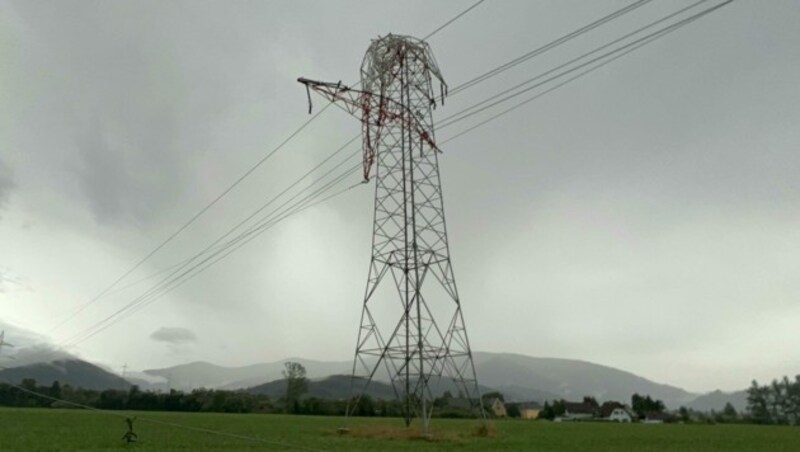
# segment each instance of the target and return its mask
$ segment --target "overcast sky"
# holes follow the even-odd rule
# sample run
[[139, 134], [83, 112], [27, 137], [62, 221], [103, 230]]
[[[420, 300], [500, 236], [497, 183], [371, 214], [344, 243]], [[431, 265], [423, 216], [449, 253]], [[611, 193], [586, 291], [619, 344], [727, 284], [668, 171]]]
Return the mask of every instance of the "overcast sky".
[[[800, 373], [797, 327], [800, 322], [800, 154], [800, 2], [741, 0], [446, 145], [440, 160], [452, 257], [473, 349], [586, 360], [619, 368], [691, 390], [741, 389], [751, 381]], [[56, 330], [51, 331], [119, 277], [308, 119], [306, 95], [297, 76], [353, 83], [370, 39], [391, 32], [422, 37], [470, 5], [471, 1], [326, 2], [30, 1], [0, 1], [0, 321], [61, 342], [109, 315], [151, 286], [152, 279], [101, 299]], [[139, 369], [204, 360], [226, 365], [241, 365], [296, 356], [325, 360], [351, 360], [370, 255], [373, 187], [361, 186], [277, 225], [215, 267], [71, 350], [80, 356], [112, 366]], [[630, 3], [622, 1], [486, 1], [429, 40], [446, 82], [454, 86]], [[332, 108], [118, 287], [169, 267], [202, 248], [360, 131], [359, 122]], [[435, 115], [441, 118], [691, 2], [658, 0], [606, 27], [451, 98]], [[437, 134], [443, 140], [471, 123], [467, 122]]]

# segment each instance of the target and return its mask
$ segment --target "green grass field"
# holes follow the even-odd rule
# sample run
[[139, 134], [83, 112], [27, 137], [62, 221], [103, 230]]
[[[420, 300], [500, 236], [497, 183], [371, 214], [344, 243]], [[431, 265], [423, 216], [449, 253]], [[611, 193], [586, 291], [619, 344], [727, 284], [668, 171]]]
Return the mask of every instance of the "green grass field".
[[[434, 419], [434, 437], [428, 440], [406, 433], [399, 419], [366, 418], [352, 420], [350, 434], [338, 435], [335, 430], [342, 425], [343, 418], [302, 416], [164, 413], [134, 413], [138, 418], [134, 427], [141, 441], [126, 446], [120, 438], [125, 431], [124, 417], [82, 410], [34, 409], [16, 409], [0, 408], [0, 451], [99, 450], [293, 450], [292, 444], [311, 450], [517, 450], [552, 451], [741, 451], [800, 451], [800, 428], [772, 426], [732, 425], [664, 425], [581, 423], [555, 423], [515, 420], [494, 421], [491, 425], [492, 434], [488, 437], [475, 436], [476, 421]], [[205, 429], [256, 438], [273, 443], [193, 431], [152, 421], [180, 424], [185, 427]]]

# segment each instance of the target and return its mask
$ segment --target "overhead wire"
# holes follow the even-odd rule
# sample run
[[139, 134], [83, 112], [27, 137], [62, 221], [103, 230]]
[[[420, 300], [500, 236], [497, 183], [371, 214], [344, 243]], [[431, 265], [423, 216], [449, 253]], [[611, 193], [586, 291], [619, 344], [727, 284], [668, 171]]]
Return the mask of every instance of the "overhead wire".
[[[52, 333], [75, 318], [92, 305], [105, 296], [115, 287], [129, 276], [179, 235], [202, 216], [281, 149], [291, 141], [328, 109], [334, 103], [329, 101], [323, 108], [293, 131], [288, 137], [243, 173], [230, 185], [209, 203], [194, 215], [148, 253], [91, 299], [81, 305], [71, 314], [51, 328], [47, 333]], [[446, 28], [481, 4], [485, 0], [479, 0], [428, 34], [425, 39], [429, 38]]]
[[[713, 7], [709, 8], [606, 54], [602, 57], [594, 59], [588, 64], [589, 68], [558, 84], [486, 119], [442, 141], [440, 145], [447, 143], [497, 119], [563, 86], [605, 66], [618, 59], [677, 30], [682, 27], [734, 1], [728, 0]], [[352, 167], [322, 187], [316, 190], [283, 212], [283, 216], [277, 218], [271, 223], [263, 218], [258, 224], [228, 243], [230, 246], [224, 247], [226, 254], [215, 254], [216, 260], [201, 268], [197, 273], [201, 272], [225, 257], [265, 230], [283, 220], [303, 210], [325, 202], [354, 188], [360, 184], [352, 185], [321, 199], [314, 200], [314, 196], [323, 193], [340, 182], [346, 177], [357, 172], [360, 164]], [[316, 450], [304, 446], [267, 440], [256, 437], [184, 425], [153, 419], [141, 418], [142, 421], [192, 431], [263, 443], [283, 447], [307, 450]], [[73, 402], [57, 399], [14, 385], [19, 389], [39, 396], [79, 406]], [[444, 129], [467, 118], [464, 116], [443, 125], [438, 129]], [[81, 340], [87, 340], [109, 326], [105, 324], [101, 329], [92, 333]], [[170, 291], [187, 280], [185, 279], [174, 286], [166, 288]], [[81, 407], [106, 412], [89, 406]], [[570, 70], [560, 75], [560, 77], [574, 71]], [[147, 306], [140, 305], [134, 312]], [[574, 69], [586, 67], [586, 63]], [[344, 149], [352, 140], [340, 148]], [[515, 97], [529, 90], [515, 94]], [[233, 230], [244, 224], [240, 223]], [[619, 53], [610, 58], [614, 53]]]
[[576, 71], [612, 54], [633, 46], [651, 36], [659, 34], [660, 30], [640, 38], [600, 56], [573, 67], [566, 71], [508, 96], [486, 105], [488, 103], [535, 81], [586, 58], [598, 52], [628, 39], [648, 29], [684, 13], [709, 0], [700, 0], [692, 4], [635, 30], [568, 61], [556, 67], [546, 71], [491, 96], [443, 119], [440, 124], [445, 125], [452, 121], [459, 119], [464, 119], [508, 100], [523, 93], [530, 91], [567, 74]]
[[[464, 130], [453, 136], [449, 137], [440, 143], [442, 145], [476, 129], [541, 97], [544, 95], [557, 89], [603, 67], [612, 62], [683, 27], [733, 2], [733, 0], [726, 0], [721, 3], [701, 11], [695, 14], [649, 35], [612, 52], [605, 55], [608, 56], [621, 50], [628, 49], [623, 52], [596, 65], [556, 85], [486, 119]], [[592, 62], [595, 62], [603, 59], [596, 59]], [[467, 119], [463, 117], [458, 120]], [[516, 95], [523, 94], [521, 92]]]
[[[659, 39], [732, 2], [729, 0], [713, 7], [709, 8], [662, 29], [622, 48], [623, 52], [616, 51], [608, 55], [618, 54], [604, 60], [592, 60], [597, 64], [562, 82], [481, 122], [444, 140], [441, 144], [451, 141], [532, 101], [590, 73], [638, 49]], [[219, 435], [246, 440], [262, 442], [283, 447], [301, 448], [308, 450], [314, 450], [306, 447], [266, 440], [260, 438], [183, 425], [156, 420], [149, 419], [144, 422], [148, 422], [205, 433]], [[326, 189], [333, 186], [345, 177], [357, 172], [360, 165], [356, 165], [338, 177], [305, 198], [304, 201], [310, 199], [314, 194], [322, 192]], [[317, 201], [312, 204], [301, 205], [300, 210], [322, 203], [357, 186], [356, 184]], [[280, 219], [284, 219], [298, 211], [284, 211], [285, 215]], [[257, 229], [251, 229], [252, 233], [247, 241], [251, 240], [257, 233]], [[218, 259], [220, 260], [235, 250], [235, 248]], [[458, 122], [454, 121], [442, 127], [443, 128]], [[238, 244], [237, 248], [242, 246], [245, 242]]]
[[[245, 238], [253, 236], [255, 231], [263, 232], [279, 223], [295, 213], [303, 210], [303, 207], [295, 212], [290, 211], [322, 190], [318, 189], [286, 209], [287, 204], [295, 199], [305, 191], [300, 191], [272, 211], [258, 223], [236, 237], [213, 249], [213, 245], [194, 255], [187, 263], [194, 263], [187, 270], [185, 265], [174, 271], [144, 293], [88, 329], [70, 337], [65, 342], [66, 346], [74, 346], [87, 340], [122, 319], [140, 310], [139, 306], [146, 306], [158, 296], [184, 283], [178, 282], [213, 258], [219, 255]], [[344, 177], [353, 173], [360, 165], [356, 165], [323, 186], [323, 189], [341, 181]], [[317, 180], [321, 180], [350, 159], [345, 159]], [[355, 188], [359, 183], [349, 188]], [[221, 238], [227, 236], [226, 232]], [[214, 244], [218, 244], [219, 239]]]
[[[548, 79], [543, 82], [507, 98], [505, 98], [498, 102], [502, 102], [522, 94], [545, 83], [552, 81], [565, 75], [602, 60], [608, 56], [623, 50], [629, 49], [628, 52], [625, 52], [594, 67], [565, 82], [554, 87], [544, 93], [540, 93], [539, 97], [561, 86], [585, 75], [605, 65], [630, 52], [641, 46], [646, 44], [669, 32], [679, 28], [684, 25], [712, 11], [709, 9], [708, 11], [704, 11], [681, 21], [638, 39], [626, 45], [587, 62]], [[494, 105], [493, 104], [467, 115], [461, 116], [457, 113], [454, 119], [444, 122], [443, 125], [439, 127], [439, 131], [452, 125], [484, 110]], [[612, 42], [612, 44], [616, 43], [641, 31], [652, 26], [654, 24], [660, 23], [684, 11], [683, 9], [649, 25]], [[463, 132], [454, 137], [449, 138], [444, 142], [450, 141], [458, 136], [462, 135], [467, 132]], [[600, 49], [607, 48], [610, 44], [609, 45], [601, 46]], [[586, 55], [597, 52], [594, 50], [584, 55]], [[570, 63], [578, 60], [583, 57], [578, 57], [580, 58], [571, 61]], [[203, 261], [203, 263], [207, 262], [210, 257]], [[181, 275], [181, 277], [187, 274], [187, 272]], [[702, 0], [700, 3], [707, 0]], [[475, 129], [471, 128], [470, 131]], [[558, 67], [563, 67], [563, 65]]]
[[[563, 85], [583, 76], [590, 72], [595, 70], [602, 66], [609, 63], [641, 46], [646, 44], [666, 33], [670, 32], [708, 13], [728, 3], [733, 0], [729, 0], [729, 1], [696, 15], [688, 19], [685, 19], [678, 24], [674, 24], [666, 29], [670, 29], [665, 32], [666, 28], [647, 36], [646, 37], [632, 43], [625, 47], [626, 48], [633, 46], [631, 49], [611, 59], [576, 76], [550, 89], [543, 93], [538, 94], [535, 98], [539, 97], [558, 88]], [[225, 257], [243, 244], [252, 239], [256, 234], [253, 234], [257, 231], [263, 232], [265, 224], [266, 225], [270, 223], [261, 223], [259, 227], [249, 230], [232, 241], [225, 244], [223, 249], [221, 248], [214, 252], [215, 254], [201, 262], [200, 265], [201, 265], [211, 262], [199, 271], [203, 271], [207, 268]], [[520, 104], [515, 106], [508, 110], [503, 112], [499, 115], [459, 133], [455, 136], [450, 137], [441, 143], [450, 141], [482, 125], [487, 123], [503, 114], [505, 114], [514, 109], [518, 108], [523, 104], [529, 102], [534, 99], [529, 99]], [[161, 288], [167, 287], [167, 290], [171, 290], [176, 282], [179, 285], [183, 283], [179, 278], [183, 278], [189, 274], [189, 272], [184, 272], [178, 276], [178, 278], [171, 279], [167, 284], [171, 284], [171, 286], [163, 286]], [[92, 331], [86, 336], [77, 336], [75, 339], [79, 341], [74, 343], [78, 343], [91, 337], [98, 333], [100, 331]], [[208, 261], [214, 257], [218, 256], [229, 247], [237, 246], [225, 254], [218, 260]], [[457, 119], [443, 125], [438, 129], [443, 129], [465, 118], [455, 118]], [[583, 65], [561, 74], [559, 77], [586, 66], [587, 65]], [[338, 193], [337, 195], [353, 188], [359, 184], [356, 184]], [[154, 296], [155, 292], [149, 292], [145, 294], [148, 298]], [[621, 51], [618, 49], [605, 55], [606, 56]], [[328, 184], [325, 189], [330, 189], [334, 184]], [[313, 193], [318, 195], [324, 191], [319, 190]], [[191, 271], [201, 267], [199, 265], [189, 270]], [[103, 324], [100, 328], [105, 329], [108, 325]], [[281, 217], [279, 221], [285, 219], [288, 215]], [[355, 139], [360, 135], [356, 135], [349, 143]], [[351, 170], [353, 171], [357, 170], [357, 165]], [[343, 179], [336, 178], [337, 183]], [[295, 212], [290, 211], [289, 215], [293, 215]], [[596, 62], [600, 59], [596, 59], [591, 62]], [[302, 210], [307, 207], [303, 207], [299, 209]], [[137, 308], [136, 311], [137, 311], [142, 308]], [[304, 200], [308, 200], [308, 198], [304, 198]], [[241, 241], [247, 238], [244, 242]], [[657, 22], [664, 22], [662, 20]], [[516, 95], [522, 94], [520, 92]], [[455, 115], [461, 114], [459, 112]], [[607, 45], [602, 48], [608, 47]], [[343, 174], [341, 177], [347, 174]], [[235, 229], [239, 227], [241, 223]], [[670, 16], [674, 16], [674, 14]], [[252, 218], [252, 216], [248, 218]]]
[[[128, 311], [136, 305], [152, 296], [166, 284], [172, 283], [176, 277], [184, 276], [188, 271], [184, 270], [188, 265], [207, 254], [220, 252], [215, 248], [219, 243], [273, 203], [292, 188], [307, 178], [326, 163], [347, 148], [355, 139], [351, 139], [339, 148], [281, 192], [271, 198], [243, 220], [223, 234], [201, 251], [178, 264], [168, 267], [174, 270], [149, 289], [115, 312], [89, 327], [76, 333], [59, 343], [58, 348], [73, 346], [84, 341], [83, 337], [88, 335], [90, 337], [96, 335], [92, 331], [99, 329], [104, 330], [106, 324], [116, 317]], [[285, 201], [261, 219], [262, 223], [276, 213], [281, 213], [281, 209], [306, 191], [312, 188], [314, 184], [312, 184]], [[349, 156], [320, 176], [314, 183], [318, 183], [348, 161], [356, 154], [352, 152]], [[58, 353], [57, 349], [50, 352], [54, 355]], [[227, 246], [223, 243], [222, 247]]]
[[[218, 258], [199, 270], [200, 272], [227, 256], [262, 232], [291, 216], [342, 194], [361, 184], [355, 184], [320, 199], [315, 198], [340, 183], [348, 176], [358, 171], [360, 164], [354, 166], [283, 211], [281, 215], [271, 219], [264, 217], [254, 226], [217, 249], [211, 257], [205, 259], [201, 264], [209, 262], [209, 258]], [[231, 185], [178, 229], [108, 287], [66, 320], [57, 325], [55, 329], [72, 319], [123, 280], [193, 223], [298, 134], [329, 107], [329, 103], [268, 154], [248, 170]], [[444, 140], [443, 144], [461, 136], [548, 93], [597, 69], [657, 39], [733, 1], [728, 0], [723, 3], [681, 21], [624, 47], [625, 51], [571, 78], [488, 119]], [[308, 450], [317, 450], [303, 446], [267, 440], [261, 438], [184, 425], [152, 419], [140, 418], [146, 422], [199, 432], [259, 442], [278, 446]], [[93, 407], [55, 398], [12, 384], [16, 388], [35, 395], [98, 411], [107, 412]], [[477, 6], [485, 0], [480, 0], [424, 38], [429, 38]], [[459, 87], [456, 92], [464, 90], [491, 77], [481, 78], [479, 77]], [[441, 130], [466, 118], [471, 115], [454, 119], [440, 127]], [[278, 195], [282, 195], [319, 167], [322, 163], [304, 176]], [[235, 226], [233, 232], [254, 217], [262, 208]], [[111, 325], [105, 323], [101, 330], [94, 331], [89, 335], [83, 338], [81, 343]], [[497, 75], [514, 65], [499, 70], [495, 69], [492, 76]], [[651, 0], [642, 0], [633, 5], [641, 6]], [[606, 56], [619, 52], [622, 48], [605, 55]], [[137, 309], [141, 309], [147, 305], [139, 305]], [[344, 149], [352, 140], [339, 149]], [[215, 241], [211, 246], [216, 245], [219, 241]], [[173, 278], [172, 283], [180, 280]], [[178, 286], [169, 286], [169, 290]], [[602, 59], [594, 59], [593, 63]], [[178, 285], [186, 281], [184, 278]], [[570, 71], [559, 76], [567, 75]], [[183, 272], [180, 277], [187, 275]]]
[[[231, 185], [191, 218], [107, 287], [86, 303], [82, 305], [69, 316], [48, 331], [52, 333], [79, 315], [79, 314], [105, 296], [111, 293], [111, 289], [121, 282], [181, 233], [204, 214], [258, 168], [296, 136], [333, 104], [329, 103], [305, 122], [274, 149], [244, 173]], [[544, 45], [457, 86], [452, 91], [452, 95], [477, 84], [551, 49], [634, 10], [652, 0], [639, 0], [633, 3]], [[479, 0], [424, 37], [423, 40], [427, 40], [481, 4], [485, 0]], [[156, 275], [151, 275], [141, 280], [147, 280]], [[354, 140], [359, 136], [355, 135]]]
[[144, 308], [158, 297], [169, 291], [173, 290], [225, 258], [267, 230], [273, 227], [285, 219], [340, 195], [361, 185], [360, 182], [346, 187], [339, 191], [319, 199], [314, 200], [347, 178], [357, 173], [361, 164], [356, 164], [341, 175], [316, 191], [308, 195], [296, 205], [292, 206], [276, 219], [271, 220], [251, 229], [232, 240], [227, 245], [211, 255], [206, 257], [193, 268], [171, 281], [169, 286], [163, 288], [145, 303], [135, 306], [130, 314], [134, 314]]
[[469, 12], [478, 6], [486, 0], [479, 0], [466, 9], [446, 22], [442, 25], [431, 32], [422, 38], [423, 41], [430, 38]]
[[467, 81], [449, 90], [448, 95], [452, 95], [478, 84], [548, 51], [616, 19], [637, 9], [651, 2], [653, 0], [639, 0], [628, 5], [560, 37], [490, 70]]
[[[351, 139], [296, 180], [291, 184], [275, 195], [257, 209], [247, 217], [241, 221], [207, 247], [204, 252], [215, 245], [225, 237], [246, 223], [283, 195], [306, 179], [318, 169], [342, 151], [361, 135], [357, 135]], [[188, 258], [157, 271], [149, 275], [125, 285], [113, 291], [107, 293], [106, 295], [117, 293], [151, 279], [177, 267], [186, 266], [196, 257], [194, 256]]]
[[201, 252], [186, 261], [191, 262], [202, 259], [186, 270], [184, 266], [174, 271], [145, 292], [132, 300], [127, 304], [110, 315], [62, 341], [52, 350], [43, 352], [38, 359], [42, 359], [59, 354], [61, 349], [67, 349], [85, 342], [108, 328], [141, 310], [168, 292], [180, 286], [212, 265], [223, 259], [258, 235], [290, 217], [305, 210], [362, 185], [361, 181], [320, 200], [314, 200], [320, 195], [348, 177], [357, 173], [361, 165], [360, 161], [334, 179], [282, 211], [277, 218], [268, 219], [247, 230], [228, 242], [207, 253]]
[[279, 144], [248, 169], [231, 184], [210, 202], [177, 229], [142, 258], [99, 293], [87, 302], [83, 304], [69, 316], [49, 330], [48, 333], [52, 333], [73, 319], [90, 306], [95, 303], [118, 284], [126, 278], [164, 247], [179, 235], [234, 189], [255, 171], [304, 130], [330, 107], [331, 103], [328, 104], [306, 121]]

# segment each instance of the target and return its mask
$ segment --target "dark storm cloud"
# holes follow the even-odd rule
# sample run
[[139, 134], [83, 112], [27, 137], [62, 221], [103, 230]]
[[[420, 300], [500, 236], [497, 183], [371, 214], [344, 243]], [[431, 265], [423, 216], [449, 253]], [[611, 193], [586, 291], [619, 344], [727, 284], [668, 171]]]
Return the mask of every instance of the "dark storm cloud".
[[[534, 103], [501, 121], [450, 145], [450, 149], [470, 146], [469, 139], [483, 146], [498, 145], [507, 150], [494, 161], [482, 161], [487, 183], [462, 185], [495, 191], [486, 195], [488, 203], [514, 203], [513, 192], [520, 189], [520, 204], [546, 198], [556, 191], [582, 198], [600, 191], [617, 198], [648, 198], [669, 208], [678, 203], [683, 211], [723, 204], [736, 208], [777, 204], [792, 205], [800, 188], [796, 174], [800, 156], [788, 143], [795, 142], [800, 136], [786, 119], [795, 115], [800, 93], [795, 87], [796, 65], [776, 56], [784, 43], [795, 42], [800, 36], [794, 23], [797, 14], [778, 14], [781, 3], [775, 2], [775, 10], [757, 15], [747, 13], [756, 3], [735, 3], [707, 21], [694, 24]], [[459, 109], [461, 99], [454, 97], [447, 106]], [[502, 174], [503, 184], [490, 183], [495, 174]], [[531, 64], [531, 76], [542, 69], [535, 62]], [[669, 1], [652, 7], [673, 9]], [[461, 165], [460, 159], [449, 159], [448, 165]], [[473, 163], [484, 156], [469, 156]], [[674, 71], [666, 75], [667, 67]]]
[[[791, 328], [768, 327], [772, 317], [753, 323], [767, 309], [791, 321], [785, 310], [800, 289], [791, 271], [798, 267], [797, 204], [800, 191], [798, 141], [800, 67], [793, 43], [800, 42], [800, 10], [796, 1], [738, 2], [444, 146], [441, 165], [451, 245], [471, 338], [476, 349], [586, 358], [658, 375], [689, 353], [712, 366], [724, 355], [743, 365], [730, 371], [728, 389], [777, 374], [753, 374], [756, 358], [789, 364]], [[0, 120], [14, 119], [3, 131], [0, 154], [0, 203], [12, 193], [15, 207], [42, 205], [29, 213], [36, 230], [0, 235], [0, 258], [36, 281], [41, 300], [27, 294], [10, 311], [45, 330], [58, 310], [74, 309], [87, 290], [71, 281], [106, 271], [110, 282], [296, 128], [306, 120], [306, 93], [294, 82], [297, 76], [353, 82], [370, 39], [390, 32], [425, 36], [471, 2], [403, 2], [264, 2], [150, 1], [132, 2], [0, 2], [0, 44], [0, 52], [9, 63], [0, 73]], [[343, 358], [351, 352], [372, 231], [372, 191], [365, 187], [286, 222], [152, 307], [149, 315], [119, 323], [127, 331], [152, 332], [152, 319], [178, 317], [190, 330], [162, 328], [151, 336], [172, 353], [196, 348], [193, 330], [220, 337], [228, 350], [204, 347], [195, 358], [246, 362], [265, 357], [253, 343], [271, 343], [271, 360], [290, 354], [321, 358]], [[451, 88], [613, 11], [627, 1], [488, 1], [431, 39], [430, 45]], [[219, 206], [195, 225], [201, 230], [154, 257], [153, 272], [201, 249], [223, 229], [232, 225], [359, 131], [358, 122], [333, 108]], [[557, 49], [449, 99], [434, 114], [440, 119], [693, 1], [649, 2], [640, 13]], [[664, 380], [713, 388], [724, 371], [689, 365]], [[114, 360], [125, 346], [99, 339], [95, 350]], [[435, 132], [442, 141], [472, 124], [467, 121]], [[125, 351], [143, 360], [166, 359], [138, 346]], [[559, 319], [569, 319], [579, 334], [558, 334]], [[740, 333], [756, 328], [763, 343]], [[94, 259], [74, 258], [95, 246]], [[50, 215], [57, 205], [73, 215]], [[496, 334], [500, 324], [515, 334]], [[770, 358], [757, 348], [776, 351]]]
[[[58, 174], [72, 185], [76, 182], [97, 220], [103, 222], [146, 221], [156, 215], [159, 209], [175, 199], [174, 185], [183, 181], [180, 161], [182, 149], [174, 145], [177, 113], [169, 100], [181, 94], [170, 87], [176, 76], [176, 70], [169, 57], [169, 49], [160, 49], [151, 42], [137, 43], [137, 37], [154, 18], [145, 13], [130, 11], [125, 4], [89, 4], [70, 2], [48, 5], [31, 2], [15, 4], [13, 10], [26, 25], [20, 31], [20, 49], [15, 63], [29, 83], [38, 83], [39, 89], [29, 92], [21, 91], [21, 103], [31, 103], [36, 111], [27, 125], [36, 133], [28, 139], [35, 143], [35, 152], [41, 159], [63, 158], [66, 164]], [[116, 14], [125, 19], [114, 20]]]
[[[38, 133], [29, 140], [36, 141], [36, 152], [41, 158], [69, 156], [61, 174], [67, 181], [64, 185], [77, 186], [96, 219], [104, 223], [145, 223], [154, 221], [186, 199], [185, 187], [192, 185], [196, 167], [208, 149], [216, 119], [237, 97], [242, 85], [235, 77], [247, 73], [253, 50], [239, 45], [236, 32], [218, 26], [231, 12], [209, 15], [174, 4], [159, 4], [158, 12], [132, 4], [111, 2], [96, 3], [68, 2], [46, 5], [35, 2], [20, 2], [13, 5], [13, 11], [25, 24], [17, 36], [21, 44], [14, 63], [27, 82], [40, 85], [33, 93], [22, 91], [23, 100], [35, 104], [36, 116], [26, 123]], [[59, 144], [43, 143], [43, 135]]]
[[150, 338], [158, 342], [163, 342], [174, 345], [179, 345], [197, 342], [197, 339], [195, 333], [188, 329], [179, 327], [162, 327], [151, 334]]
[[[113, 119], [96, 119], [93, 124], [86, 127], [84, 134], [75, 141], [78, 158], [75, 170], [82, 190], [96, 218], [102, 222], [146, 221], [158, 216], [161, 210], [174, 203], [180, 185], [183, 181], [181, 165], [174, 156], [180, 155], [180, 150], [170, 150], [170, 137], [164, 125], [174, 122], [164, 113], [150, 120], [152, 127], [140, 126], [138, 131], [136, 126], [116, 127]], [[123, 133], [114, 134], [115, 129]]]

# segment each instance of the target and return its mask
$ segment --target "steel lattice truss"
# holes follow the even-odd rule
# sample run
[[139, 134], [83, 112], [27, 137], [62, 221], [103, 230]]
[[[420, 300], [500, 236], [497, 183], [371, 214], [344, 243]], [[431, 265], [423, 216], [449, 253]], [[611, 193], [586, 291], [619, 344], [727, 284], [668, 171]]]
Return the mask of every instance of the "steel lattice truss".
[[[377, 163], [372, 254], [353, 368], [353, 393], [355, 397], [347, 411], [350, 415], [374, 378], [389, 377], [396, 396], [403, 402], [407, 426], [416, 417], [421, 418], [423, 429], [427, 429], [433, 409], [433, 400], [443, 390], [457, 391], [475, 412], [483, 416], [474, 366], [450, 259], [432, 115], [437, 97], [433, 90], [433, 79], [439, 79], [442, 99], [446, 88], [428, 44], [414, 38], [391, 34], [373, 41], [367, 52], [361, 69], [362, 89], [356, 90], [337, 83], [319, 82], [300, 78], [300, 82], [331, 100], [342, 103], [347, 111], [361, 119], [364, 151], [364, 177], [368, 180], [373, 163]], [[396, 303], [399, 295], [399, 318], [387, 318], [380, 313], [388, 304]], [[395, 286], [388, 297], [378, 295], [378, 288], [389, 284]], [[431, 295], [435, 285], [438, 297]]]

